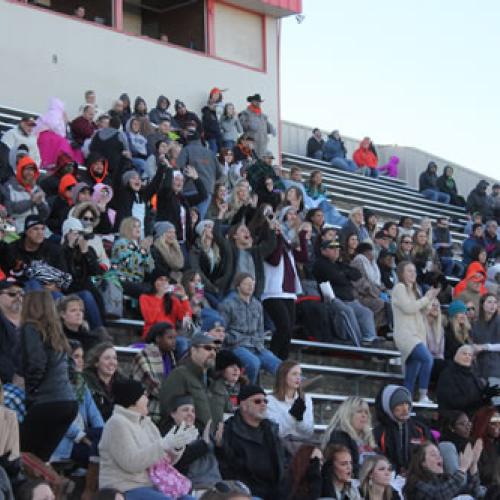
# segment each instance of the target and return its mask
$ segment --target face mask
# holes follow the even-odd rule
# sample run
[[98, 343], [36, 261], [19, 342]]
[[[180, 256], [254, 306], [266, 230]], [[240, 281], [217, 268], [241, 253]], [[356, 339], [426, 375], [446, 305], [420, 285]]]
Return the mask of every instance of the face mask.
[[81, 220], [83, 226], [86, 231], [87, 232], [91, 232], [91, 231], [93, 228], [93, 222], [91, 221]]

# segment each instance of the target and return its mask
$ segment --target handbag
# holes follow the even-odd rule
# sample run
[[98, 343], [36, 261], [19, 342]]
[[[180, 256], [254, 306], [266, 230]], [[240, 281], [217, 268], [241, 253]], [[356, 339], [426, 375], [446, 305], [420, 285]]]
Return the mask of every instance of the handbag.
[[95, 277], [95, 285], [102, 299], [104, 306], [104, 313], [107, 318], [112, 319], [122, 318], [123, 314], [123, 287], [116, 273], [112, 271], [108, 271], [102, 275]]
[[192, 487], [191, 481], [177, 470], [171, 463], [170, 458], [167, 456], [149, 468], [149, 475], [151, 480], [157, 489], [166, 495], [176, 499], [188, 494], [191, 491]]

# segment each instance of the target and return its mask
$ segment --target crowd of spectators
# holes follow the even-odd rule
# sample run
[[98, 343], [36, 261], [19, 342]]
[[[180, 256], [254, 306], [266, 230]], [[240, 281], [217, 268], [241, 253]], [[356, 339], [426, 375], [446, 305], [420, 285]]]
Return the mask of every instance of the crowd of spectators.
[[[48, 111], [36, 119], [27, 116], [0, 138], [0, 417], [8, 432], [0, 433], [0, 491], [8, 498], [53, 498], [61, 476], [51, 469], [65, 462], [85, 471], [82, 499], [321, 499], [450, 499], [460, 494], [496, 499], [500, 485], [500, 414], [495, 407], [500, 391], [500, 318], [498, 314], [500, 263], [498, 228], [500, 184], [489, 194], [482, 180], [465, 201], [457, 192], [450, 166], [438, 178], [433, 164], [421, 175], [421, 194], [433, 200], [467, 206], [471, 222], [461, 257], [453, 247], [448, 217], [381, 221], [373, 211], [359, 206], [342, 216], [323, 182], [323, 170], [313, 170], [305, 182], [299, 166], [288, 171], [276, 164], [267, 139], [276, 131], [262, 110], [260, 94], [249, 95], [247, 107], [239, 113], [216, 87], [210, 91], [200, 117], [177, 98], [172, 115], [168, 97], [160, 96], [150, 112], [144, 99], [121, 95], [106, 113], [97, 103], [95, 92], [87, 91], [78, 117], [68, 120], [61, 99], [51, 99]], [[310, 339], [400, 350], [405, 384], [382, 386], [375, 403], [376, 425], [365, 400], [351, 395], [337, 409], [320, 441], [315, 435], [315, 409], [298, 361], [289, 359], [291, 338], [298, 335]], [[307, 145], [308, 157], [330, 161], [333, 167], [376, 178], [380, 175], [397, 176], [397, 156], [381, 167], [371, 139], [365, 137], [350, 160], [337, 130], [324, 142], [317, 128]], [[131, 365], [119, 361], [115, 341], [121, 334], [107, 322], [124, 316], [144, 320]], [[412, 413], [413, 401], [429, 406], [436, 395], [440, 418], [423, 422]], [[25, 478], [36, 462], [45, 480]], [[259, 385], [266, 376], [275, 382], [270, 394]]]

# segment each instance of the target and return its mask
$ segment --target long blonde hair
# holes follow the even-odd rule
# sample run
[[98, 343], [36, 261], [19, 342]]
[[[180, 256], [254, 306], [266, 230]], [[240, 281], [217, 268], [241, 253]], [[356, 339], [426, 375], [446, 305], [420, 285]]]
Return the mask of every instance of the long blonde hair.
[[[371, 476], [375, 468], [380, 461], [385, 461], [390, 465], [389, 459], [383, 455], [378, 454], [366, 457], [364, 461], [359, 474], [360, 488], [363, 498], [370, 498], [371, 480]], [[392, 500], [393, 496], [392, 489], [390, 485], [385, 488], [382, 496], [382, 500]]]
[[451, 330], [455, 339], [462, 344], [471, 342], [470, 334], [471, 328], [470, 322], [466, 316], [465, 320], [463, 325], [459, 325], [457, 316], [454, 316], [450, 321]]
[[[324, 433], [322, 440], [322, 447], [324, 450], [328, 446], [331, 434], [335, 430], [340, 430], [346, 432], [351, 438], [357, 442], [360, 440], [374, 449], [376, 445], [372, 432], [372, 427], [371, 416], [367, 402], [359, 396], [350, 396], [340, 405], [331, 420], [327, 428]], [[368, 420], [364, 429], [359, 433], [352, 427], [352, 419], [356, 411], [361, 408], [367, 410], [368, 414]]]
[[121, 237], [128, 240], [132, 240], [132, 234], [133, 226], [137, 223], [141, 224], [141, 222], [138, 218], [131, 216], [130, 216], [123, 219], [120, 224], [119, 231], [120, 237]]
[[[444, 334], [443, 324], [443, 320], [442, 316], [440, 303], [438, 299], [434, 297], [434, 299], [431, 303], [426, 316], [427, 322], [429, 326], [429, 330], [432, 334], [434, 336], [435, 342], [439, 345]], [[439, 304], [437, 309], [438, 311], [436, 318], [432, 317], [429, 313], [431, 308], [435, 303]]]

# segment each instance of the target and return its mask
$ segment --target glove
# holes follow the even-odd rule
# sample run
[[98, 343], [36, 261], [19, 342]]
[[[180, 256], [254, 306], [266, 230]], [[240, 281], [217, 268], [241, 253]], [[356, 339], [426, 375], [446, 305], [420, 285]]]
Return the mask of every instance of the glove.
[[162, 446], [166, 451], [171, 450], [180, 450], [189, 444], [197, 439], [199, 434], [195, 426], [187, 426], [184, 421], [178, 428], [174, 427], [166, 434], [162, 440]]
[[294, 402], [292, 406], [289, 411], [289, 414], [293, 416], [297, 421], [301, 421], [303, 420], [303, 416], [306, 409], [305, 401], [301, 398], [303, 397], [298, 397]]
[[489, 383], [483, 388], [482, 393], [484, 399], [488, 399], [488, 400], [494, 397], [500, 396], [500, 387], [499, 385], [495, 385], [491, 386]]

